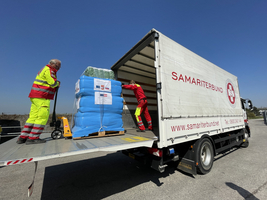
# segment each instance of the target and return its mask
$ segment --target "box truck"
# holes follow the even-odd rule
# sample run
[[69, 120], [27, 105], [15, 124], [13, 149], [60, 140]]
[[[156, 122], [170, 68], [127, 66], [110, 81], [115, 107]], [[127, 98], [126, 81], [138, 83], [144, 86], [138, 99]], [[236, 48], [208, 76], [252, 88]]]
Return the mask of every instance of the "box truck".
[[[211, 170], [214, 156], [234, 146], [248, 146], [248, 137], [250, 137], [250, 131], [244, 106], [245, 100], [240, 97], [237, 77], [201, 57], [167, 37], [158, 31], [153, 29], [115, 64], [111, 68], [115, 73], [117, 80], [127, 84], [130, 80], [135, 80], [144, 90], [147, 96], [149, 110], [153, 119], [154, 133], [158, 140], [154, 142], [153, 147], [148, 149], [141, 148], [125, 150], [124, 153], [136, 158], [141, 155], [150, 161], [152, 167], [162, 172], [169, 161], [177, 161], [179, 169], [194, 174], [198, 172], [205, 174]], [[123, 95], [125, 102], [123, 113], [124, 125], [125, 128], [134, 126], [135, 121], [133, 116], [135, 111], [136, 103], [134, 95], [129, 91], [123, 90]], [[252, 109], [251, 100], [247, 101]]]
[[100, 137], [78, 140], [51, 139], [49, 134], [43, 133], [41, 137], [47, 138], [47, 143], [29, 146], [16, 144], [14, 139], [0, 145], [0, 166], [6, 166], [24, 163], [35, 162], [48, 159], [100, 151], [121, 151], [132, 158], [142, 161], [158, 171], [163, 172], [168, 162], [176, 162], [179, 169], [192, 174], [200, 173], [205, 174], [211, 170], [213, 164], [214, 156], [233, 147], [242, 146], [247, 147], [249, 143], [250, 131], [247, 120], [244, 103], [248, 102], [252, 108], [251, 102], [240, 97], [237, 77], [192, 52], [153, 28], [131, 49], [111, 67], [117, 80], [127, 85], [130, 80], [135, 80], [137, 84], [141, 85], [147, 97], [149, 111], [152, 118], [153, 131], [136, 132], [135, 110], [137, 105], [136, 99], [132, 91], [123, 89], [122, 94], [124, 102], [122, 117], [125, 134], [111, 137]]

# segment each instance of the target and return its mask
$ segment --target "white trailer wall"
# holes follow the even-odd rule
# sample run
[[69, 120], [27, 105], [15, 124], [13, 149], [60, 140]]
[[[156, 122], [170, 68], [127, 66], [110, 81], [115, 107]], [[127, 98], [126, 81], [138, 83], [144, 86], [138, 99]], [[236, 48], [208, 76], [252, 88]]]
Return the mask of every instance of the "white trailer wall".
[[229, 73], [206, 60], [175, 42], [162, 34], [160, 34], [159, 41], [160, 56], [159, 61], [162, 85], [163, 111], [163, 118], [174, 117], [199, 117], [222, 116], [231, 116], [242, 115], [242, 112], [237, 77]]
[[157, 61], [160, 67], [157, 76], [162, 87], [160, 97], [162, 100], [159, 107], [162, 113], [161, 127], [159, 147], [163, 147], [178, 143], [194, 140], [200, 138], [203, 134], [214, 135], [243, 128], [244, 124], [243, 115], [240, 98], [237, 77], [220, 68], [177, 43], [159, 32], [158, 47], [159, 57]]

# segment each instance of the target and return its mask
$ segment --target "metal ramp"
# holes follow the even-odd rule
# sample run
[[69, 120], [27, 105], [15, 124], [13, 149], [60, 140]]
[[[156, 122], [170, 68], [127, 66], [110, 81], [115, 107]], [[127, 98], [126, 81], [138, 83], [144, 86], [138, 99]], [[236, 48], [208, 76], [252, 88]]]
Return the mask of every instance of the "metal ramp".
[[10, 140], [0, 145], [0, 166], [6, 166], [31, 162], [45, 160], [54, 158], [70, 156], [84, 154], [93, 152], [104, 151], [117, 151], [134, 148], [141, 147], [152, 147], [153, 144], [157, 137], [151, 137], [139, 136], [135, 134], [127, 133], [124, 135], [105, 137], [94, 138], [88, 139], [75, 140], [62, 138], [61, 139], [53, 140], [50, 133], [43, 133], [41, 136], [42, 139], [46, 139], [47, 143], [30, 145], [22, 144], [16, 144], [17, 137]]

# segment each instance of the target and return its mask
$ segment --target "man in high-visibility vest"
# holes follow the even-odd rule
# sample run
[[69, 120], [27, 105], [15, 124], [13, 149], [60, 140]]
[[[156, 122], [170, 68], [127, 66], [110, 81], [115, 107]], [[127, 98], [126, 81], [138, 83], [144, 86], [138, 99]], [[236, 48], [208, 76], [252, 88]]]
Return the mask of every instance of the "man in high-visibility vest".
[[44, 129], [49, 117], [50, 109], [50, 100], [53, 100], [56, 90], [56, 88], [60, 86], [60, 83], [57, 79], [56, 73], [61, 67], [61, 61], [53, 58], [50, 62], [39, 71], [35, 79], [30, 92], [29, 97], [31, 101], [31, 107], [28, 120], [27, 120], [21, 133], [17, 141], [18, 144], [26, 143], [27, 144], [35, 144], [44, 143], [47, 141], [39, 138]]
[[147, 99], [141, 86], [137, 84], [136, 84], [134, 80], [131, 80], [129, 85], [122, 85], [123, 88], [133, 90], [138, 102], [138, 105], [135, 112], [135, 115], [139, 129], [137, 132], [145, 132], [145, 127], [143, 123], [140, 115], [144, 112], [144, 116], [148, 124], [148, 128], [149, 130], [153, 130], [151, 117], [148, 110], [147, 105]]

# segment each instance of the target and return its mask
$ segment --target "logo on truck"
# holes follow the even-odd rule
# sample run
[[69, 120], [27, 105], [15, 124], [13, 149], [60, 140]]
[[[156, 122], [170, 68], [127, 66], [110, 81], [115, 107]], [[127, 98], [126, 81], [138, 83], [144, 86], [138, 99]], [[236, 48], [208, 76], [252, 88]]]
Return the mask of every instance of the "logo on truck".
[[227, 91], [226, 93], [231, 106], [234, 107], [235, 107], [236, 97], [235, 91], [232, 83], [229, 79], [226, 81], [226, 91]]
[[221, 93], [223, 93], [223, 88], [221, 87], [219, 87], [209, 82], [202, 80], [198, 78], [193, 77], [183, 74], [179, 74], [176, 72], [172, 72], [172, 79], [176, 81], [187, 83], [198, 86], [215, 91], [217, 91]]

